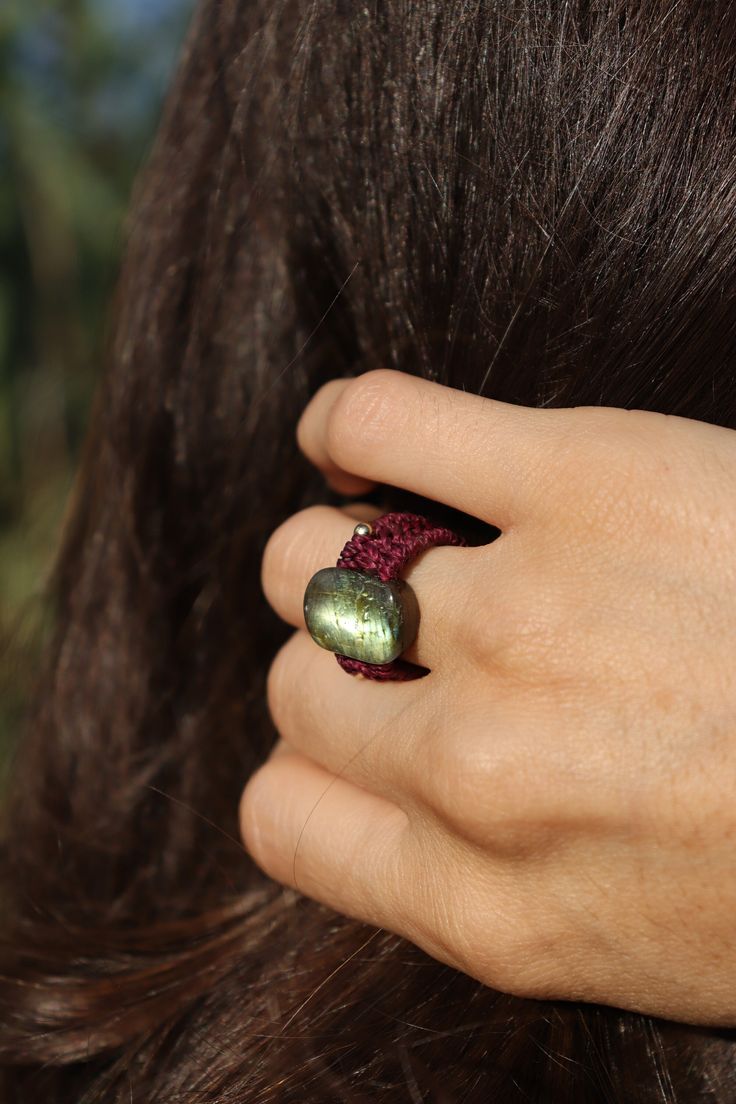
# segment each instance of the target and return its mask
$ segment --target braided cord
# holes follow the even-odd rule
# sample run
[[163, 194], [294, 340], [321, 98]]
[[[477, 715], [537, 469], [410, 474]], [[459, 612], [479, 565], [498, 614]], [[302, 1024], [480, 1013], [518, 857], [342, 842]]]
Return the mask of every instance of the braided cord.
[[[404, 512], [390, 512], [371, 522], [372, 532], [366, 535], [355, 534], [345, 545], [337, 562], [337, 567], [363, 571], [374, 575], [385, 582], [399, 578], [404, 567], [427, 547], [441, 545], [467, 546], [465, 539], [447, 528], [434, 525], [429, 519], [421, 515]], [[336, 660], [346, 672], [353, 675], [361, 674], [367, 678], [378, 681], [406, 681], [423, 677], [428, 673], [427, 669], [398, 658], [386, 664], [372, 664], [337, 654]]]

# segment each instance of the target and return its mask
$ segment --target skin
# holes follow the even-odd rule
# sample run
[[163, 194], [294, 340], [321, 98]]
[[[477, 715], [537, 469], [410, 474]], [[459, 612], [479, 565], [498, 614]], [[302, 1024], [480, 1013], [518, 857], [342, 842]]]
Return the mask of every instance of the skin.
[[292, 516], [271, 535], [262, 560], [262, 588], [275, 611], [297, 630], [272, 661], [267, 684], [268, 707], [280, 738], [269, 760], [249, 779], [241, 803], [242, 836], [249, 853], [268, 875], [349, 916], [403, 935], [432, 956], [502, 991], [526, 997], [592, 1001], [690, 1023], [733, 1026], [736, 1017], [736, 431], [676, 416], [607, 407], [528, 408], [488, 399], [384, 369], [326, 384], [306, 407], [297, 430], [299, 446], [337, 491], [356, 497], [383, 481], [447, 504], [499, 527], [503, 535], [484, 547], [430, 547], [403, 573], [417, 594], [422, 615], [419, 636], [404, 657], [432, 669], [425, 679], [385, 684], [350, 676], [307, 633], [301, 608], [305, 586], [316, 569], [333, 564], [357, 522], [379, 515], [370, 505], [314, 506]]

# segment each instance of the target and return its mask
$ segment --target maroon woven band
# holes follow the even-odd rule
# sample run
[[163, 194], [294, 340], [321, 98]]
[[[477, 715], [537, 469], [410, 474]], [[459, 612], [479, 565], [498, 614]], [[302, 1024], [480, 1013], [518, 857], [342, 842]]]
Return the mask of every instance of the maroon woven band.
[[[390, 512], [370, 522], [372, 533], [365, 535], [354, 535], [344, 546], [336, 566], [370, 573], [385, 581], [398, 578], [406, 564], [427, 547], [439, 545], [467, 546], [466, 540], [449, 529], [437, 526], [424, 516], [405, 512]], [[336, 660], [346, 672], [353, 675], [361, 674], [369, 679], [387, 681], [404, 681], [421, 677], [427, 673], [426, 669], [398, 658], [387, 664], [372, 664], [337, 654]]]

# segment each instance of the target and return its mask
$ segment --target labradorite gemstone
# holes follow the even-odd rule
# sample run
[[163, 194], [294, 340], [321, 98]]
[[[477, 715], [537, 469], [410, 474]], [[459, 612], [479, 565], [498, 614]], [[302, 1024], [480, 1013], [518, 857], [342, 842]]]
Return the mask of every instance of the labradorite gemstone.
[[386, 664], [399, 656], [416, 638], [419, 619], [416, 598], [410, 586], [402, 579], [383, 582], [374, 575], [356, 570], [336, 567], [320, 569], [310, 580], [304, 595], [304, 613], [307, 627], [314, 641], [327, 650], [369, 663]]

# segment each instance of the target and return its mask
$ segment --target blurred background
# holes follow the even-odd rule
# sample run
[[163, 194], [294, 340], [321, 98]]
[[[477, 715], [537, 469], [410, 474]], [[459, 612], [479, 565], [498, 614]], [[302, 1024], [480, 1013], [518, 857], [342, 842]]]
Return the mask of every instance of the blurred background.
[[0, 762], [11, 745], [27, 698], [47, 615], [38, 596], [52, 557], [86, 425], [93, 390], [100, 371], [111, 296], [117, 275], [124, 218], [133, 181], [148, 153], [165, 93], [195, 0], [0, 0]]

